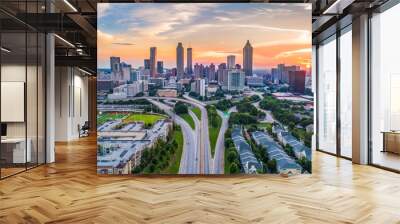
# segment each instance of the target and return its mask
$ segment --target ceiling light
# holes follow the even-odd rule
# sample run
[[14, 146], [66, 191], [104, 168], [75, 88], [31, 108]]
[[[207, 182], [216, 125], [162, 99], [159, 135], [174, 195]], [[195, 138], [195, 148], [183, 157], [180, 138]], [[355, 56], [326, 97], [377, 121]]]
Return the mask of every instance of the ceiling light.
[[78, 12], [78, 11], [68, 0], [64, 0], [65, 4], [67, 4], [74, 12]]
[[90, 76], [93, 75], [91, 73], [78, 67], [78, 71], [79, 70], [84, 73]]
[[1, 46], [1, 51], [3, 51], [7, 53], [10, 53], [12, 51], [6, 48], [2, 47]]
[[354, 2], [356, 0], [337, 0], [327, 8], [322, 14], [326, 15], [329, 14], [342, 14], [344, 9], [346, 8]]
[[70, 42], [60, 36], [56, 34], [53, 35], [58, 38], [58, 39], [62, 41], [73, 48], [75, 48], [75, 45], [74, 45]]

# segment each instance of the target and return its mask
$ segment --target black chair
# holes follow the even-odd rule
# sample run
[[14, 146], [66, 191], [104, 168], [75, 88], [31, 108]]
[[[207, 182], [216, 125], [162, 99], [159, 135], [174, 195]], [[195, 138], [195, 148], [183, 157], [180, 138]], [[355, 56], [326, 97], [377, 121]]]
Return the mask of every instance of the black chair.
[[78, 126], [79, 132], [79, 138], [84, 137], [85, 137], [89, 136], [89, 132], [90, 126], [89, 121], [85, 121], [84, 125], [81, 128], [79, 124]]

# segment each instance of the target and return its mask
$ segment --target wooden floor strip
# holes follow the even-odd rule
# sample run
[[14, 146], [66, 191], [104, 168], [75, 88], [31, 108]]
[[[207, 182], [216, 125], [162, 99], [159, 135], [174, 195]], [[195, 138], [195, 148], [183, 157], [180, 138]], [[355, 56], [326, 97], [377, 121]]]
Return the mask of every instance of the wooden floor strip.
[[0, 223], [211, 223], [400, 223], [400, 175], [368, 166], [354, 165], [348, 160], [341, 159], [319, 152], [313, 153], [313, 174], [290, 177], [271, 176], [205, 177], [161, 177], [97, 176], [96, 171], [96, 142], [94, 136], [66, 144], [56, 144], [56, 163], [42, 166], [0, 181]]

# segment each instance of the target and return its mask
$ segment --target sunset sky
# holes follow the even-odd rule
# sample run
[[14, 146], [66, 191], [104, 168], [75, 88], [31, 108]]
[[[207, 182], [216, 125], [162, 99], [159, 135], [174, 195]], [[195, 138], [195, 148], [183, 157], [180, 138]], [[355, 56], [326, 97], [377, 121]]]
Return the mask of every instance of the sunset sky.
[[279, 63], [302, 65], [303, 69], [311, 64], [311, 4], [278, 4], [256, 3], [219, 3], [215, 4], [201, 3], [194, 4], [150, 3], [98, 3], [98, 68], [110, 68], [109, 56], [118, 56], [125, 62], [136, 68], [143, 65], [143, 60], [150, 57], [150, 47], [157, 47], [157, 60], [164, 61], [164, 68], [171, 68], [176, 67], [176, 45], [181, 41], [185, 49], [185, 68], [186, 66], [186, 47], [193, 47], [193, 66], [196, 62], [207, 65], [212, 62], [217, 65], [226, 61], [226, 56], [231, 54], [236, 55], [236, 63], [242, 64], [242, 49], [248, 39], [253, 47], [253, 68], [258, 69], [263, 69], [274, 67]]

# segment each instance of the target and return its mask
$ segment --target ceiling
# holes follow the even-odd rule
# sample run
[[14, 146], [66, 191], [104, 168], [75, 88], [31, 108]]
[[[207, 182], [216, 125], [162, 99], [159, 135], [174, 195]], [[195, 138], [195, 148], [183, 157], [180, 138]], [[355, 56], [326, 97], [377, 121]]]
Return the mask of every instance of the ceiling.
[[[193, 2], [193, 0], [158, 0], [154, 1], [146, 0], [118, 0], [47, 0], [47, 5], [45, 0], [1, 0], [0, 5], [0, 18], [1, 28], [3, 32], [15, 33], [27, 30], [43, 32], [53, 32], [57, 34], [56, 43], [56, 65], [75, 65], [95, 73], [97, 64], [96, 61], [97, 54], [96, 47], [97, 19], [96, 4], [106, 2]], [[251, 2], [292, 3], [312, 3], [313, 9], [313, 26], [312, 31], [314, 40], [320, 36], [339, 21], [347, 16], [354, 16], [361, 12], [371, 9], [380, 5], [388, 0], [282, 0], [251, 0]], [[242, 0], [207, 0], [201, 2], [249, 2]]]

